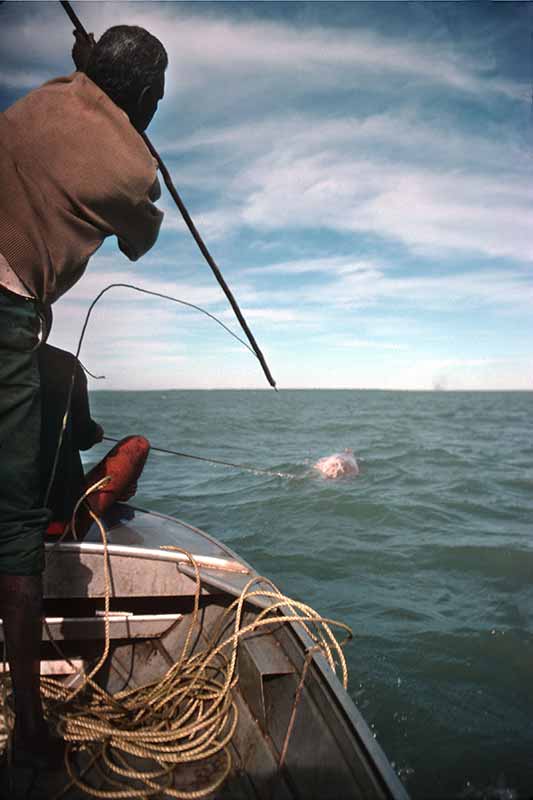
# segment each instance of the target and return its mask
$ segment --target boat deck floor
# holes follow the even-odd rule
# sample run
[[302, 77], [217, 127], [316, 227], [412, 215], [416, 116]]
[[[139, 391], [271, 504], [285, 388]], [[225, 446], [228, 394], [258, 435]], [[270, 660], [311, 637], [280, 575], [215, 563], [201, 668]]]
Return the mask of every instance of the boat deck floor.
[[[71, 784], [63, 771], [39, 771], [28, 768], [9, 768], [5, 766], [0, 777], [0, 797], [12, 800], [52, 800], [62, 798], [66, 800], [86, 800], [92, 795]], [[174, 789], [185, 792], [193, 792], [202, 788], [217, 775], [220, 769], [220, 757], [202, 765], [182, 765], [173, 785]], [[258, 797], [247, 776], [233, 768], [231, 773], [222, 787], [215, 792], [205, 796], [207, 800], [254, 800]], [[117, 778], [116, 790], [131, 790], [131, 797], [147, 797], [142, 792], [142, 784], [131, 779]], [[88, 760], [81, 752], [76, 759], [77, 770], [82, 771]], [[103, 784], [93, 775], [88, 782], [97, 792]], [[172, 797], [163, 791], [156, 796], [161, 800]]]

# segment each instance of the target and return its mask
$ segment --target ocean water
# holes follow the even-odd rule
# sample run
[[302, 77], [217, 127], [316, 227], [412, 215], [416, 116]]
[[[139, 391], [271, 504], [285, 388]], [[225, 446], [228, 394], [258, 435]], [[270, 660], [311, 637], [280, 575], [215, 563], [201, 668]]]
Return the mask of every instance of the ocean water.
[[[134, 503], [187, 520], [227, 543], [288, 594], [304, 600], [324, 614], [350, 624], [355, 636], [346, 651], [350, 672], [350, 692], [414, 800], [453, 798], [503, 800], [533, 797], [533, 393], [314, 391], [213, 391], [95, 392], [90, 395], [93, 415], [114, 438], [137, 432], [147, 436], [153, 445], [295, 475], [292, 479], [256, 474], [157, 453], [149, 457]], [[317, 458], [351, 446], [361, 464], [359, 477], [329, 482], [311, 469]], [[88, 464], [99, 459], [107, 449], [101, 444], [88, 454]]]

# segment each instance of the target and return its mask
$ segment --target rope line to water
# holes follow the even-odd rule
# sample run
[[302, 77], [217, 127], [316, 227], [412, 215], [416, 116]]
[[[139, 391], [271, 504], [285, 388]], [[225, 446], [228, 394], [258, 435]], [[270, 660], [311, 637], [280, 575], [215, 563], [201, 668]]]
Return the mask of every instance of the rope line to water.
[[108, 291], [114, 288], [125, 288], [145, 294], [167, 300], [191, 308], [200, 312], [214, 321], [235, 339], [250, 351], [257, 358], [256, 354], [250, 345], [227, 326], [217, 317], [203, 308], [194, 304], [163, 293], [150, 290], [127, 283], [112, 283], [104, 288], [93, 300], [87, 312], [80, 337], [76, 354], [76, 359], [80, 352], [87, 325], [91, 314], [94, 307], [103, 295]]
[[[103, 547], [105, 594], [104, 651], [87, 675], [78, 669], [79, 684], [70, 689], [57, 679], [41, 677], [41, 688], [49, 715], [66, 741], [65, 765], [70, 781], [53, 799], [59, 799], [74, 785], [87, 795], [98, 798], [146, 798], [162, 794], [183, 800], [198, 800], [217, 790], [227, 778], [232, 766], [229, 745], [237, 726], [238, 714], [232, 692], [238, 681], [237, 663], [238, 647], [243, 638], [261, 629], [277, 627], [285, 623], [300, 623], [314, 643], [307, 652], [283, 747], [285, 757], [305, 677], [313, 652], [320, 649], [334, 671], [340, 664], [343, 686], [347, 685], [347, 667], [342, 648], [353, 633], [347, 625], [323, 617], [307, 605], [282, 595], [270, 580], [256, 575], [249, 580], [238, 597], [222, 612], [204, 647], [195, 650], [194, 640], [200, 623], [201, 578], [198, 564], [189, 552], [178, 547], [171, 548], [186, 555], [193, 569], [195, 578], [194, 603], [181, 651], [176, 661], [160, 679], [111, 694], [97, 684], [95, 678], [109, 658], [111, 575], [106, 531], [98, 515], [88, 510], [100, 531]], [[204, 786], [194, 790], [175, 787], [175, 781], [180, 775], [179, 766], [189, 763], [206, 765], [206, 759], [213, 759]], [[243, 619], [245, 603], [272, 600], [247, 624]], [[86, 752], [89, 762], [82, 771], [76, 765], [75, 754], [78, 749]], [[91, 769], [98, 774], [104, 788], [94, 788], [85, 777]], [[48, 636], [60, 656], [74, 666], [64, 655], [47, 624]], [[339, 643], [332, 631], [333, 626], [345, 632], [345, 639]], [[86, 496], [100, 487], [100, 480], [86, 491]], [[150, 760], [149, 766], [139, 766], [138, 758]]]
[[[195, 309], [212, 319], [260, 360], [258, 355], [250, 345], [236, 334], [214, 315], [201, 307], [175, 297], [126, 283], [112, 283], [101, 290], [91, 303], [87, 311], [79, 338], [67, 396], [66, 405], [59, 434], [53, 463], [43, 503], [47, 505], [57, 470], [61, 446], [69, 417], [76, 375], [76, 362], [78, 361], [89, 320], [94, 307], [105, 293], [114, 288], [127, 288], [145, 294], [161, 298]], [[100, 378], [104, 376], [96, 376]]]
[[[297, 477], [293, 474], [273, 471], [220, 460], [208, 457], [204, 457], [182, 452], [150, 445], [150, 450], [157, 452], [178, 456], [229, 467], [251, 472], [255, 474], [259, 473], [274, 477], [293, 478]], [[103, 436], [103, 440], [118, 443], [121, 440], [108, 436]]]

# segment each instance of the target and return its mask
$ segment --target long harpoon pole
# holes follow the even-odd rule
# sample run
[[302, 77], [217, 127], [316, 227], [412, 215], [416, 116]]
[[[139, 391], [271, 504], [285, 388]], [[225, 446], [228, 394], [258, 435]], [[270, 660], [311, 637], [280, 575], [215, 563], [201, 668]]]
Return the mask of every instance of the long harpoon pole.
[[[174, 185], [171, 177], [167, 168], [146, 134], [142, 133], [142, 137], [150, 152], [157, 162], [166, 186], [199, 248], [230, 303], [260, 363], [264, 373], [270, 385], [276, 390], [276, 385], [265, 359], [242, 313], [236, 300], [228, 286], [220, 270], [199, 233], [187, 209]], [[70, 3], [65, 0], [61, 0], [61, 4], [77, 31], [89, 41], [89, 36], [83, 25], [74, 11]]]

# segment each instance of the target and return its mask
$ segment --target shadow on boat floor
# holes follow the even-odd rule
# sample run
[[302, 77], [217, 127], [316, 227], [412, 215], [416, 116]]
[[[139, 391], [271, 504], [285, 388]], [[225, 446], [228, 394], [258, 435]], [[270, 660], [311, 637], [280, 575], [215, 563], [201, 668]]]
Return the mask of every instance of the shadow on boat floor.
[[[57, 797], [66, 800], [85, 800], [91, 796], [76, 786], [67, 787], [69, 779], [63, 769], [54, 772], [27, 768], [9, 767], [4, 763], [0, 770], [0, 800], [53, 800]], [[174, 788], [188, 792], [194, 792], [210, 782], [220, 769], [220, 759], [211, 759], [209, 764], [185, 765], [176, 771]], [[223, 786], [216, 792], [206, 796], [206, 800], [249, 800], [253, 798], [270, 796], [270, 788], [267, 795], [260, 791], [258, 795], [246, 773], [233, 770]], [[141, 783], [128, 779], [119, 779], [114, 789], [126, 788], [142, 790]], [[98, 791], [103, 784], [93, 775], [90, 780], [90, 785]], [[78, 770], [82, 770], [85, 760], [80, 753], [76, 759]], [[163, 792], [156, 796], [162, 800], [168, 796]], [[107, 789], [112, 788], [107, 784]]]

